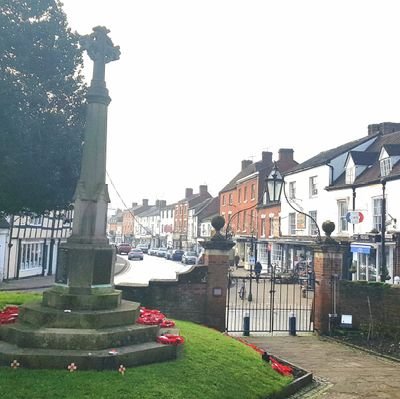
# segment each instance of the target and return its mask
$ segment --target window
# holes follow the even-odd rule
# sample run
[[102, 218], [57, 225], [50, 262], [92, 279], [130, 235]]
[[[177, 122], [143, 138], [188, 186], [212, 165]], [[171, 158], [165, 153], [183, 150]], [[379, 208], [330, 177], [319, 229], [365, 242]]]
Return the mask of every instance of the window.
[[239, 187], [238, 194], [238, 203], [241, 203], [241, 190]]
[[242, 231], [246, 231], [246, 211], [244, 211], [243, 214], [243, 218]]
[[380, 168], [381, 176], [388, 176], [390, 173], [392, 168], [391, 165], [391, 160], [388, 156], [388, 158], [385, 158], [380, 161]]
[[382, 198], [373, 198], [373, 228], [377, 230], [377, 231], [381, 231], [382, 227]]
[[289, 229], [288, 233], [292, 235], [294, 235], [296, 232], [296, 214], [294, 213], [289, 213]]
[[355, 166], [351, 166], [346, 168], [345, 177], [345, 182], [346, 184], [350, 184], [354, 183], [355, 177]]
[[317, 219], [317, 211], [311, 211], [310, 210], [309, 215], [316, 221], [314, 222], [310, 217], [309, 230], [309, 235], [313, 236], [314, 235], [318, 235], [318, 228], [316, 223], [315, 222], [318, 222]]
[[233, 196], [231, 192], [229, 195], [229, 205], [233, 205]]
[[227, 204], [226, 203], [225, 195], [223, 195], [222, 198], [222, 204], [223, 206]]
[[43, 217], [41, 216], [32, 216], [28, 218], [27, 223], [29, 225], [33, 225], [37, 226], [42, 224], [42, 221]]
[[296, 182], [289, 182], [289, 199], [295, 199], [296, 197]]
[[251, 200], [254, 200], [256, 195], [255, 194], [255, 184], [252, 184], [251, 187]]
[[271, 217], [269, 219], [269, 237], [271, 237], [275, 234], [273, 233], [274, 231], [274, 219], [275, 218]]
[[237, 231], [240, 231], [240, 213], [238, 213], [237, 216]]
[[338, 232], [347, 232], [348, 230], [348, 223], [346, 217], [348, 210], [348, 204], [346, 200], [340, 200], [337, 202], [338, 206]]
[[314, 176], [309, 178], [309, 191], [310, 197], [313, 197], [318, 195], [317, 182], [317, 176]]
[[266, 228], [265, 228], [266, 223], [266, 219], [267, 218], [263, 217], [262, 216], [260, 225], [261, 231], [261, 236], [264, 237], [265, 237]]
[[255, 225], [254, 220], [254, 212], [252, 209], [250, 212], [250, 232], [253, 232], [254, 226]]
[[245, 186], [244, 189], [243, 197], [245, 197], [243, 199], [245, 203], [247, 200], [247, 186]]
[[43, 247], [43, 243], [22, 243], [21, 254], [21, 270], [25, 270], [34, 268], [41, 267], [42, 259]]

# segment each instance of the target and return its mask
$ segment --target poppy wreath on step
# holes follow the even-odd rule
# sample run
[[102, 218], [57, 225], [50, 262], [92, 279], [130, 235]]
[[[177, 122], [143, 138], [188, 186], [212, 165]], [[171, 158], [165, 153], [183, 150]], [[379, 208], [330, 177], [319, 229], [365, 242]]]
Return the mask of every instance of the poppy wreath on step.
[[158, 325], [162, 328], [170, 328], [175, 326], [175, 322], [171, 320], [165, 319]]
[[0, 313], [0, 324], [8, 324], [13, 323], [17, 320], [18, 316], [18, 310], [19, 312], [18, 306], [7, 306], [7, 307], [3, 309]]
[[140, 315], [138, 319], [135, 321], [139, 324], [150, 325], [159, 325], [166, 317], [165, 315], [158, 310], [153, 310], [142, 307], [140, 309]]
[[158, 336], [156, 340], [157, 340], [157, 342], [162, 344], [179, 345], [184, 343], [184, 339], [182, 336], [171, 334], [163, 334], [165, 335]]
[[292, 375], [293, 369], [290, 367], [282, 364], [278, 362], [275, 358], [271, 357], [270, 356], [271, 365], [274, 370], [285, 376], [287, 376]]

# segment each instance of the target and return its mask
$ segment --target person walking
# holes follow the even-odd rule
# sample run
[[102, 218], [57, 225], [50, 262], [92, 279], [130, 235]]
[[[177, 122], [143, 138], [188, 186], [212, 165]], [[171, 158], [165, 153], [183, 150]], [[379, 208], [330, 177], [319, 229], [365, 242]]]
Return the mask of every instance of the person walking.
[[254, 270], [256, 278], [256, 281], [258, 284], [260, 276], [262, 270], [262, 266], [260, 262], [258, 261], [255, 263]]

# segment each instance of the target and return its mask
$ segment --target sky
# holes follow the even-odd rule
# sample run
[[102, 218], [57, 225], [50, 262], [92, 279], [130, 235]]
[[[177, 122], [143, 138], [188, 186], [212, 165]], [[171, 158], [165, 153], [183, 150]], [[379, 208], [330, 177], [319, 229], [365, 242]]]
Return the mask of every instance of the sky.
[[[241, 0], [154, 0], [150, 1], [126, 0], [62, 0], [70, 27], [81, 34], [90, 34], [95, 26], [106, 26], [113, 43], [120, 46], [121, 59], [106, 65], [106, 81], [112, 101], [108, 110], [107, 172], [112, 180], [108, 181], [111, 200], [110, 211], [147, 199], [153, 205], [157, 199], [165, 200], [170, 204], [184, 198], [185, 188], [192, 188], [197, 194], [200, 185], [207, 185], [211, 195], [215, 196], [239, 172], [243, 159], [260, 160], [262, 151], [271, 151], [276, 161], [279, 148], [293, 148], [295, 160], [300, 163], [321, 152], [367, 135], [368, 124], [387, 122], [400, 122], [400, 2], [396, 0], [338, 0], [332, 1], [310, 0]], [[92, 62], [85, 57], [85, 76], [89, 82], [92, 75]]]

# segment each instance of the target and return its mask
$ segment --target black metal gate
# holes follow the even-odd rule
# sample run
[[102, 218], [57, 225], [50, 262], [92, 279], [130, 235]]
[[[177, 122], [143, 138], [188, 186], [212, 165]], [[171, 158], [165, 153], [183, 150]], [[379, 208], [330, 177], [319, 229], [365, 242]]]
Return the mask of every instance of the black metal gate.
[[230, 274], [228, 278], [228, 285], [226, 319], [226, 332], [259, 332], [290, 331], [289, 318], [291, 318], [291, 329], [293, 329], [293, 317], [295, 317], [296, 331], [313, 331], [314, 289], [314, 280], [307, 278], [303, 278], [289, 274], [273, 275], [263, 275], [258, 279], [254, 276], [241, 276]]

